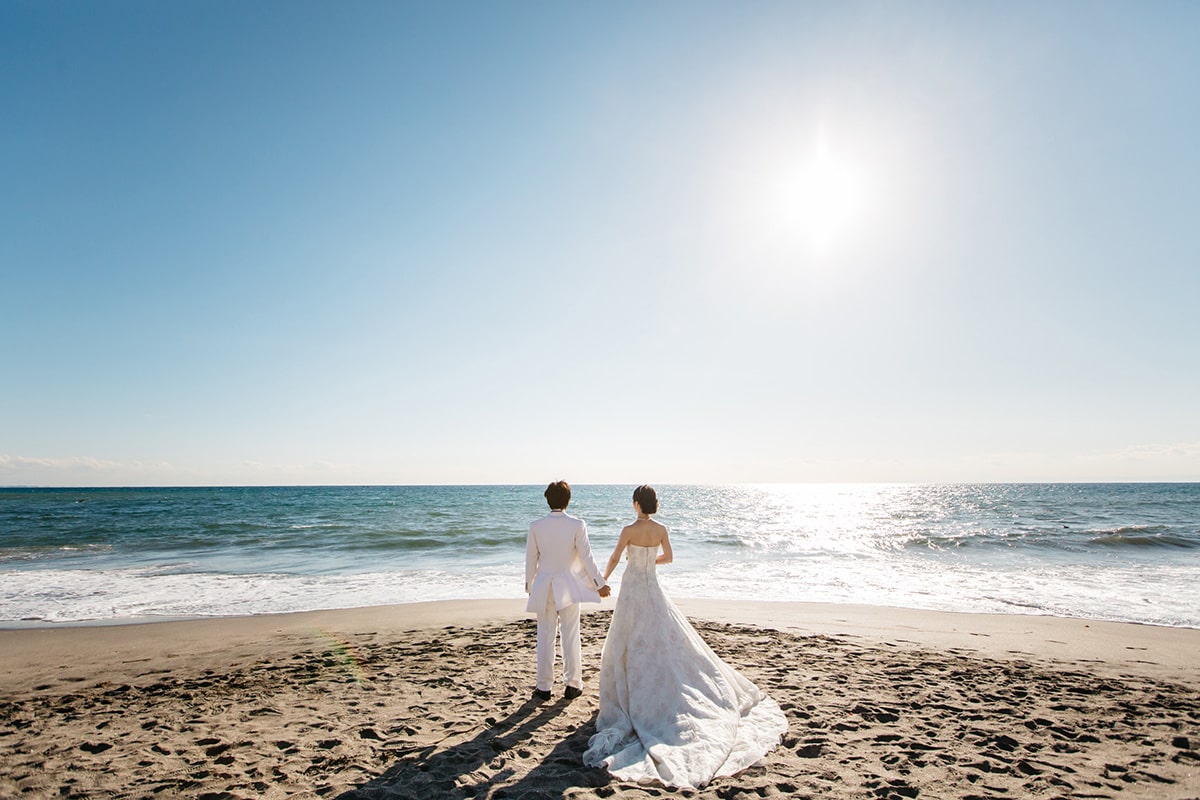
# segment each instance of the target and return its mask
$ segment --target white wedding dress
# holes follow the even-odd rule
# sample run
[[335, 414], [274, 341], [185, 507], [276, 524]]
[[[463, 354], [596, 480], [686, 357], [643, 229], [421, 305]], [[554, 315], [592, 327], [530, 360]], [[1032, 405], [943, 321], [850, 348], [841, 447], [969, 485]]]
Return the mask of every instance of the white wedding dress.
[[701, 787], [714, 777], [731, 775], [758, 761], [778, 743], [788, 724], [778, 705], [712, 651], [659, 586], [656, 573], [657, 547], [628, 546], [628, 562], [603, 650], [600, 678], [600, 708], [594, 734], [583, 757], [587, 766], [603, 767], [620, 780], [642, 782], [657, 781], [672, 787]]

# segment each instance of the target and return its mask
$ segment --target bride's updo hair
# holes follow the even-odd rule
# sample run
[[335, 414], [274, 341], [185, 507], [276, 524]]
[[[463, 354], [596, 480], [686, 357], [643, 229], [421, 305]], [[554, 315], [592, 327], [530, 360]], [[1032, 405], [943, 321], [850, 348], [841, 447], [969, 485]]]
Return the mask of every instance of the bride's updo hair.
[[643, 513], [648, 515], [657, 513], [658, 503], [656, 493], [654, 488], [648, 485], [640, 485], [633, 491], [633, 500], [637, 502]]

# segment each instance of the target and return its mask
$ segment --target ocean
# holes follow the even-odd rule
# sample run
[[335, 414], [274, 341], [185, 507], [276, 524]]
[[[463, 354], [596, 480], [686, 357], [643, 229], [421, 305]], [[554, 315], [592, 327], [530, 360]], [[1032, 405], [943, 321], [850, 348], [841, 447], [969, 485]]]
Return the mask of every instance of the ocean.
[[[659, 486], [660, 520], [670, 529], [676, 560], [659, 571], [665, 589], [674, 596], [867, 604], [953, 611], [1045, 614], [1200, 628], [1200, 483], [1180, 484], [793, 485]], [[448, 599], [523, 597], [524, 545], [529, 522], [547, 512], [541, 486], [334, 487], [0, 489], [0, 627], [259, 614]], [[632, 521], [631, 486], [574, 486], [570, 512], [587, 520], [595, 557], [602, 569], [623, 525]]]

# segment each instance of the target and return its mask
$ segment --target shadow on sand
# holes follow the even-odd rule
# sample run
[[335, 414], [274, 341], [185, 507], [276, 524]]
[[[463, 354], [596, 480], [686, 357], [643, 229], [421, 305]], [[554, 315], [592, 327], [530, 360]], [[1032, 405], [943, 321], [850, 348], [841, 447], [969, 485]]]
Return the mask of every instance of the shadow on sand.
[[400, 761], [369, 782], [338, 795], [337, 800], [433, 800], [437, 798], [562, 798], [570, 788], [604, 786], [611, 778], [604, 770], [585, 767], [581, 757], [594, 730], [595, 715], [556, 744], [553, 750], [530, 771], [510, 784], [517, 772], [516, 766], [530, 758], [535, 733], [566, 709], [569, 700], [546, 703], [530, 699], [506, 718], [491, 725], [471, 739], [438, 751], [436, 744], [406, 750]]

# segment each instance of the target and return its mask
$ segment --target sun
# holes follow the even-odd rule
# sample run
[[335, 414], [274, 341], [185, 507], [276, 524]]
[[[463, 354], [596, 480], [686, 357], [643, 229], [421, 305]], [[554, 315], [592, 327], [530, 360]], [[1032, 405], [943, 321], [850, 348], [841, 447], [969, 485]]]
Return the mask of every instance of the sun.
[[864, 166], [849, 155], [835, 150], [825, 134], [821, 133], [810, 150], [790, 163], [781, 163], [773, 176], [765, 200], [770, 225], [775, 235], [791, 246], [803, 246], [813, 257], [826, 258], [840, 251], [861, 233], [871, 198], [871, 191]]

